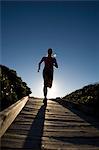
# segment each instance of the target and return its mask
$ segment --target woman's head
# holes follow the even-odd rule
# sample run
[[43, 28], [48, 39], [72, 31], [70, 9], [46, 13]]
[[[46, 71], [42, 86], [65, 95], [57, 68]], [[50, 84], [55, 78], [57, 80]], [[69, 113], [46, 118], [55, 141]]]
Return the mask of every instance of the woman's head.
[[48, 55], [52, 55], [52, 49], [50, 47], [48, 50]]

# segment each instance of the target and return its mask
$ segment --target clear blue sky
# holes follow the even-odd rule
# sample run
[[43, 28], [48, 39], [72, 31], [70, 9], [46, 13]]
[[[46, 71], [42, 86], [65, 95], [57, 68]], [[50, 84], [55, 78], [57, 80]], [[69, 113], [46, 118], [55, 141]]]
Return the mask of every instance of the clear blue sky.
[[75, 1], [66, 2], [68, 1], [60, 2], [39, 2], [27, 1], [21, 2], [10, 1], [6, 2], [2, 2], [1, 16], [2, 46], [2, 64], [7, 66], [17, 71], [18, 75], [22, 77], [22, 78], [32, 90], [32, 95], [36, 96], [43, 97], [42, 87], [43, 83], [42, 75], [43, 65], [42, 65], [40, 73], [37, 72], [38, 61], [39, 62], [41, 58], [47, 54], [47, 49], [51, 47], [56, 54], [56, 58], [60, 69], [55, 69], [54, 74], [54, 83], [52, 88], [49, 92], [49, 97], [65, 96], [67, 94], [88, 84], [98, 82], [99, 80], [99, 2], [91, 1], [87, 2]]

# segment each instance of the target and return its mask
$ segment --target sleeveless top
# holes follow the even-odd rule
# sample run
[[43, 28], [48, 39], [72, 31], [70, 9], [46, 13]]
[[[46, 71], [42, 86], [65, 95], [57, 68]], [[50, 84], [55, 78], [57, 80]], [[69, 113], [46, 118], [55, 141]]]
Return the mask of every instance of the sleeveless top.
[[48, 70], [53, 71], [53, 67], [56, 60], [55, 58], [51, 57], [43, 57], [43, 60], [45, 64], [44, 70]]

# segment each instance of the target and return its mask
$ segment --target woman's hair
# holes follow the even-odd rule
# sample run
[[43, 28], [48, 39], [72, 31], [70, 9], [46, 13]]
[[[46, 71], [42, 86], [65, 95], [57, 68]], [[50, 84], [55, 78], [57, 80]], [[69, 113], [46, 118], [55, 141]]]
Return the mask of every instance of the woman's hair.
[[52, 54], [52, 49], [50, 47], [48, 50], [48, 54], [52, 55], [50, 54]]

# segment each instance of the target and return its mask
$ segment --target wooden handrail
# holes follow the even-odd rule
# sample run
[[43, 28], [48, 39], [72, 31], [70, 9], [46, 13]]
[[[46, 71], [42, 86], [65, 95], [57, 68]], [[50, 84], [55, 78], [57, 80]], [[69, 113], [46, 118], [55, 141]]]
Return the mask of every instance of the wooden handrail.
[[18, 101], [14, 104], [12, 104], [12, 105], [1, 112], [0, 113], [0, 137], [2, 137], [2, 136], [6, 131], [11, 124], [15, 119], [25, 105], [29, 98], [28, 97], [28, 96], [24, 97], [22, 99]]

